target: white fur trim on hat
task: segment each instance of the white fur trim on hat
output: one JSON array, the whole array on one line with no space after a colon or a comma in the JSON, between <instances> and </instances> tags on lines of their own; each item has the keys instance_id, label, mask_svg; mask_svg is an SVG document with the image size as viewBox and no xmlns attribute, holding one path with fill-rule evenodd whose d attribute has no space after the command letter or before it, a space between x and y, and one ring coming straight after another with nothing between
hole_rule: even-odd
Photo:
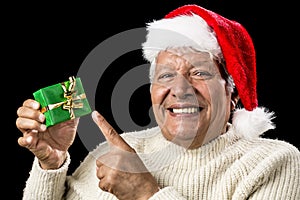
<instances>
[{"instance_id":1,"label":"white fur trim on hat","mask_svg":"<svg viewBox=\"0 0 300 200\"><path fill-rule=\"evenodd\" d=\"M199 51L209 52L214 55L218 57L222 57L222 53L214 32L207 24L205 20L198 15L193 14L191 15L186 15L178 16L174 18L166 18L156 21L147 24L147 31L146 42L142 43L144 57L151 63L157 55L159 51L164 50L171 47L181 47L185 46L192 47Z\"/></svg>"},{"instance_id":2,"label":"white fur trim on hat","mask_svg":"<svg viewBox=\"0 0 300 200\"><path fill-rule=\"evenodd\" d=\"M275 119L274 112L270 112L263 107L257 107L251 111L249 111L243 108L236 109L236 110L233 115L232 124L236 132L239 137L250 138L258 137L268 130L270 129L274 129L275 127L274 123L271 121L274 117Z\"/></svg>"}]
</instances>

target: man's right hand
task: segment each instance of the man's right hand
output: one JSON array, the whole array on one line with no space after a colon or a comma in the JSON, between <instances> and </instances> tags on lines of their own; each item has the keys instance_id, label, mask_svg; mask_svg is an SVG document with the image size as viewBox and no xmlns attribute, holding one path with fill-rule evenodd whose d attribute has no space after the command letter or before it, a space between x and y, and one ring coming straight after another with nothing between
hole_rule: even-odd
<instances>
[{"instance_id":1,"label":"man's right hand","mask_svg":"<svg viewBox=\"0 0 300 200\"><path fill-rule=\"evenodd\" d=\"M17 114L16 125L19 130L23 133L23 137L18 138L18 143L19 145L28 149L39 159L40 164L43 169L58 169L64 162L66 158L67 152L70 147L74 141L78 124L79 122L79 118L62 122L53 126L46 128L44 123L45 117L40 111L40 104L36 101L32 99L28 99L23 102L23 105L17 109Z\"/></svg>"}]
</instances>

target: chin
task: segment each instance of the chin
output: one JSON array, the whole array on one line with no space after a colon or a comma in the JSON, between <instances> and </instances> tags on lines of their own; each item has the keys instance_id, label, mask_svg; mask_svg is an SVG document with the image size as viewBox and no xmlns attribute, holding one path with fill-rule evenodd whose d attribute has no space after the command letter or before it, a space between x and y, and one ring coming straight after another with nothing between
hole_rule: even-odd
<instances>
[{"instance_id":1,"label":"chin","mask_svg":"<svg viewBox=\"0 0 300 200\"><path fill-rule=\"evenodd\" d=\"M183 143L184 145L185 146L190 145L195 139L197 135L197 132L198 130L194 128L187 128L179 127L177 128L168 129L164 128L162 129L163 133L163 134L168 140L177 144L179 144Z\"/></svg>"}]
</instances>

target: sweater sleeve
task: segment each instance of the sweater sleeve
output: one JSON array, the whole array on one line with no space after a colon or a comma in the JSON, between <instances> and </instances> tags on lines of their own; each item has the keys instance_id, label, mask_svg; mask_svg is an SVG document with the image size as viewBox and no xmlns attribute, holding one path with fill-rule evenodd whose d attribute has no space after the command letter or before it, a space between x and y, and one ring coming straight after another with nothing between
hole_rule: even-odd
<instances>
[{"instance_id":1,"label":"sweater sleeve","mask_svg":"<svg viewBox=\"0 0 300 200\"><path fill-rule=\"evenodd\" d=\"M273 160L269 163L274 163L278 164L272 166L278 166L273 173L268 173L269 169L271 172L272 167L266 166L264 171L260 174L268 174L267 178L261 187L258 187L257 191L248 199L278 199L293 200L300 199L300 153L296 147L291 146L284 151L280 152L280 151L276 152L278 157L272 158Z\"/></svg>"},{"instance_id":2,"label":"sweater sleeve","mask_svg":"<svg viewBox=\"0 0 300 200\"><path fill-rule=\"evenodd\" d=\"M233 199L251 199L255 200L259 199L276 199L293 200L300 199L300 153L296 147L290 145L283 142L279 143L278 141L277 145L271 146L267 146L270 150L265 149L265 152L260 152L260 155L256 154L251 154L253 158L249 158L247 164L248 166L256 164L251 172L246 176L242 177L242 180L239 186L236 190L235 195ZM265 157L264 159L257 162L254 160L259 156Z\"/></svg>"},{"instance_id":3,"label":"sweater sleeve","mask_svg":"<svg viewBox=\"0 0 300 200\"><path fill-rule=\"evenodd\" d=\"M53 199L57 200L62 198L65 192L65 184L69 163L70 165L70 156L68 152L67 158L63 166L56 170L45 170L40 167L39 163L37 158L35 156L34 160L31 171L30 170L29 178L27 179L23 194L23 200L42 199L46 200L47 199Z\"/></svg>"},{"instance_id":4,"label":"sweater sleeve","mask_svg":"<svg viewBox=\"0 0 300 200\"><path fill-rule=\"evenodd\" d=\"M161 189L150 198L148 199L151 200L163 200L167 199L178 200L185 200L187 199L182 196L182 195L178 193L174 187L169 186L167 187L166 187L162 189Z\"/></svg>"}]
</instances>

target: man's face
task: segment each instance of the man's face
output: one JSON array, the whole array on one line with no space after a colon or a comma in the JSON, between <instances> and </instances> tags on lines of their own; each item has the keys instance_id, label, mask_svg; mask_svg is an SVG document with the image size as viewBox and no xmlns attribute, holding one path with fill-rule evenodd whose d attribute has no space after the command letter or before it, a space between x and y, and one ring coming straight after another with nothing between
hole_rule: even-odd
<instances>
[{"instance_id":1,"label":"man's face","mask_svg":"<svg viewBox=\"0 0 300 200\"><path fill-rule=\"evenodd\" d=\"M197 52L185 49L180 51L173 49L174 50L161 51L156 59L156 65L154 77L151 89L151 97L153 109L158 124L162 130L164 137L169 140L186 148L192 149L201 146L224 132L230 113L230 106L231 94L226 86L225 81L221 76L218 67L207 52Z\"/></svg>"}]
</instances>

